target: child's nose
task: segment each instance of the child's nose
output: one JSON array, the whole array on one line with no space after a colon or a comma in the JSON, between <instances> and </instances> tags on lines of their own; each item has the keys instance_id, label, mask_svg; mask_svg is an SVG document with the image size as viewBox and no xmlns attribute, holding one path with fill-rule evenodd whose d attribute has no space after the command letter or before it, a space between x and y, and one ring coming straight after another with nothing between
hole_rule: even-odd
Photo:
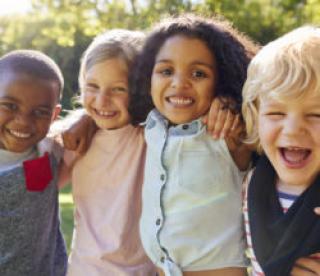
<instances>
[{"instance_id":1,"label":"child's nose","mask_svg":"<svg viewBox=\"0 0 320 276\"><path fill-rule=\"evenodd\" d=\"M31 127L29 126L33 123L33 119L31 115L31 114L20 113L16 115L15 120L19 125L21 127Z\"/></svg>"},{"instance_id":2,"label":"child's nose","mask_svg":"<svg viewBox=\"0 0 320 276\"><path fill-rule=\"evenodd\" d=\"M111 100L111 94L107 92L101 92L97 97L96 102L98 106L99 107L103 107L109 104L110 104Z\"/></svg>"},{"instance_id":3,"label":"child's nose","mask_svg":"<svg viewBox=\"0 0 320 276\"><path fill-rule=\"evenodd\" d=\"M303 120L297 117L293 116L291 117L289 116L286 120L283 128L283 132L287 135L295 135L303 133L304 125Z\"/></svg>"},{"instance_id":4,"label":"child's nose","mask_svg":"<svg viewBox=\"0 0 320 276\"><path fill-rule=\"evenodd\" d=\"M181 74L176 74L173 76L171 85L173 89L174 88L177 89L184 88L188 87L189 83L188 79L185 75L180 73Z\"/></svg>"}]
</instances>

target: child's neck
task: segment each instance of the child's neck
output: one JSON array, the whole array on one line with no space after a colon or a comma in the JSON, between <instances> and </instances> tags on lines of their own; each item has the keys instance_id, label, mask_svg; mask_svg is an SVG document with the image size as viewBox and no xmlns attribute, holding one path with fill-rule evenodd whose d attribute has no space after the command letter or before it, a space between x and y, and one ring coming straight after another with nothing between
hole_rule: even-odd
<instances>
[{"instance_id":1,"label":"child's neck","mask_svg":"<svg viewBox=\"0 0 320 276\"><path fill-rule=\"evenodd\" d=\"M284 182L278 178L276 182L276 184L277 190L281 192L290 194L295 195L299 195L303 193L305 189L306 189L311 185L295 185L289 184Z\"/></svg>"},{"instance_id":2,"label":"child's neck","mask_svg":"<svg viewBox=\"0 0 320 276\"><path fill-rule=\"evenodd\" d=\"M108 128L98 128L102 130L113 131L120 130L125 128L129 126L131 124L125 124L127 125L122 125L118 127Z\"/></svg>"},{"instance_id":3,"label":"child's neck","mask_svg":"<svg viewBox=\"0 0 320 276\"><path fill-rule=\"evenodd\" d=\"M188 125L192 123L194 121L199 119L195 119L187 122L181 123L174 123L168 120L168 127L175 127L181 125Z\"/></svg>"}]
</instances>

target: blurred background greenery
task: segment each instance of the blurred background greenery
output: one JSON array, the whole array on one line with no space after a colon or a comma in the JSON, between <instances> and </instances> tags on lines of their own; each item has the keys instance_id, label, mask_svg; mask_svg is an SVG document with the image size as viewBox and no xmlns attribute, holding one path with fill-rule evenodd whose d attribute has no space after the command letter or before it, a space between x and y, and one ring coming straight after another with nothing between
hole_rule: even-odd
<instances>
[{"instance_id":1,"label":"blurred background greenery","mask_svg":"<svg viewBox=\"0 0 320 276\"><path fill-rule=\"evenodd\" d=\"M78 92L77 78L80 58L82 53L91 41L93 37L102 32L114 28L122 28L146 30L155 22L164 16L186 12L192 12L206 15L219 14L232 21L237 28L251 37L262 45L290 30L307 23L320 24L320 0L29 0L8 0L8 6L4 6L5 0L0 0L0 55L15 49L29 48L40 50L52 57L62 69L65 79L65 88L62 103L65 109L74 108L72 99ZM60 198L63 231L68 245L71 240L73 224L73 204L69 186L61 191ZM26 3L28 7L21 13L12 13ZM9 13L9 6L13 10Z\"/></svg>"},{"instance_id":2,"label":"blurred background greenery","mask_svg":"<svg viewBox=\"0 0 320 276\"><path fill-rule=\"evenodd\" d=\"M72 239L73 225L73 201L71 193L71 184L60 190L59 196L60 210L61 228L64 236L68 251L68 253L70 252L70 248Z\"/></svg>"},{"instance_id":3,"label":"blurred background greenery","mask_svg":"<svg viewBox=\"0 0 320 276\"><path fill-rule=\"evenodd\" d=\"M112 28L124 28L146 30L163 16L185 12L193 12L208 15L218 13L231 20L237 28L246 33L255 40L263 44L298 26L307 23L320 23L320 0L28 0L9 0L11 6L15 4L17 8L28 1L28 9L23 13L13 15L5 13L5 7L1 7L1 0L0 1L0 55L14 49L29 48L41 50L56 60L63 72L66 82L62 103L64 108L68 109L72 108L72 98L78 91L77 79L80 56L95 35Z\"/></svg>"}]
</instances>

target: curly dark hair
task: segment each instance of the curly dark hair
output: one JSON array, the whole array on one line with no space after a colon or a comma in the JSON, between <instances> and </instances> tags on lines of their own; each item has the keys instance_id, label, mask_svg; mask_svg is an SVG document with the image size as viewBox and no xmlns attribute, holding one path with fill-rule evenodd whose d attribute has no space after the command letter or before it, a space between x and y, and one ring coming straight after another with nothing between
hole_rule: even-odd
<instances>
[{"instance_id":1,"label":"curly dark hair","mask_svg":"<svg viewBox=\"0 0 320 276\"><path fill-rule=\"evenodd\" d=\"M151 77L156 57L162 46L168 38L177 35L181 35L192 38L196 38L204 41L215 58L217 63L217 67L218 81L213 92L216 96L221 96L230 100L235 104L234 108L239 112L241 109L242 97L241 93L246 77L248 64L259 48L250 39L233 28L230 22L217 17L211 18L200 17L190 14L186 14L176 17L168 18L159 23L148 36L141 53L137 57L129 77L131 93L129 108L133 124L137 124L145 121L147 115L154 107L150 94L151 86Z\"/></svg>"}]
</instances>

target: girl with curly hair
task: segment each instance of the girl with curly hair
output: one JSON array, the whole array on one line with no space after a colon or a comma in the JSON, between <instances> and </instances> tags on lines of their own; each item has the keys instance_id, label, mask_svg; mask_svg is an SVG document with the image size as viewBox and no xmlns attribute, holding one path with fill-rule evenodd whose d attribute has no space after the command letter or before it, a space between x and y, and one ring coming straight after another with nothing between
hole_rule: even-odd
<instances>
[{"instance_id":1,"label":"girl with curly hair","mask_svg":"<svg viewBox=\"0 0 320 276\"><path fill-rule=\"evenodd\" d=\"M246 76L247 67L257 48L249 39L235 30L228 22L217 19L208 19L191 15L185 15L179 17L167 19L153 29L137 59L131 78L130 114L134 114L132 120L136 123L146 120L145 133L147 148L144 182L142 194L142 213L140 221L140 234L142 242L148 256L159 269L159 273L166 276L245 275L247 262L245 255L245 244L242 215L241 183L251 157L251 151L240 142L240 135L235 135L217 140L212 140L200 118L208 111L214 97L224 97L233 103L232 109L240 110L242 99L241 92ZM145 106L152 110L147 116Z\"/></svg>"}]
</instances>

